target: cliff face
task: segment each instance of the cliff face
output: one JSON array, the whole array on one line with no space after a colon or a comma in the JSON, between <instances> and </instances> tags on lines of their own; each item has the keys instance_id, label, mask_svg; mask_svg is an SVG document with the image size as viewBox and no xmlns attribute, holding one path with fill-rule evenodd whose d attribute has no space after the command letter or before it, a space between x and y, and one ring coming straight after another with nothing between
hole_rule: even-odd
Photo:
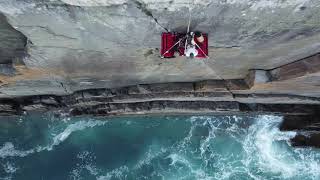
<instances>
[{"instance_id":1,"label":"cliff face","mask_svg":"<svg viewBox=\"0 0 320 180\"><path fill-rule=\"evenodd\" d=\"M190 81L206 79L233 79L244 78L250 69L271 69L300 59L318 52L320 48L320 2L308 0L275 1L259 0L192 0L96 0L1 0L0 5L1 18L0 29L0 59L2 64L10 64L13 59L20 59L20 63L26 66L16 66L16 75L12 77L1 76L3 96L41 94L66 94L80 89L104 87L126 86L131 84L182 81ZM187 60L183 58L163 60L159 58L160 33L166 31L186 31L189 15L189 8L191 12L191 29L209 33L210 59L204 60ZM14 57L20 49L24 50L24 59ZM3 66L1 71L7 71L7 66ZM23 44L27 44L25 50Z\"/></svg>"},{"instance_id":2,"label":"cliff face","mask_svg":"<svg viewBox=\"0 0 320 180\"><path fill-rule=\"evenodd\" d=\"M136 114L147 113L177 113L248 112L281 113L286 115L280 130L300 131L292 140L294 146L312 146L319 147L320 70L320 1L311 0L95 0L0 0L0 115L22 114L35 110L64 112L71 115L91 114L100 115ZM160 33L167 31L186 32L189 16L191 15L191 30L198 30L209 34L209 59L189 59L183 58L159 59Z\"/></svg>"}]
</instances>

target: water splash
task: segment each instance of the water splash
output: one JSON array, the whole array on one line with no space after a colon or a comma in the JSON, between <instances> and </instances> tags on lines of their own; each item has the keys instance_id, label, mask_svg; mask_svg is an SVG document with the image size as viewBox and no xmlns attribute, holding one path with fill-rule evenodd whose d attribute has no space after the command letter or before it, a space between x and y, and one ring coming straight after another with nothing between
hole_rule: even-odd
<instances>
[{"instance_id":1,"label":"water splash","mask_svg":"<svg viewBox=\"0 0 320 180\"><path fill-rule=\"evenodd\" d=\"M84 152L80 152L77 156L77 160L78 159L81 161L75 165L77 166L70 172L70 179L74 179L78 180L83 179L80 174L84 171L89 172L89 174L93 176L97 176L100 172L100 170L95 166L96 157L93 152L87 151L82 151Z\"/></svg>"},{"instance_id":2,"label":"water splash","mask_svg":"<svg viewBox=\"0 0 320 180\"><path fill-rule=\"evenodd\" d=\"M278 127L283 118L276 116L268 116L259 116L253 125L249 128L248 133L244 141L243 146L246 153L246 157L243 161L249 172L253 174L251 166L256 166L259 172L269 173L273 175L278 176L284 179L304 179L307 175L311 179L316 179L320 178L320 158L312 157L309 156L315 152L306 149L302 150L292 148L289 143L289 140L297 134L294 132L281 132ZM310 169L314 169L314 171L310 171Z\"/></svg>"},{"instance_id":3,"label":"water splash","mask_svg":"<svg viewBox=\"0 0 320 180\"><path fill-rule=\"evenodd\" d=\"M105 175L97 177L97 180L110 180L114 178L117 179L126 179L127 173L129 173L130 170L129 169L127 166L122 166L109 172Z\"/></svg>"},{"instance_id":4,"label":"water splash","mask_svg":"<svg viewBox=\"0 0 320 180\"><path fill-rule=\"evenodd\" d=\"M318 179L320 176L320 154L307 149L295 149L290 146L289 139L295 136L296 132L281 132L278 127L282 120L282 117L270 115L260 115L262 116L252 117L252 121L248 121L248 119L236 116L217 117L205 116L194 116L187 120L191 123L189 134L179 142L162 153L154 153L153 156L148 156L150 150L145 156L148 162L158 162L157 159L170 159L167 167L160 167L171 173L163 171L159 173L167 179L181 179L185 178L204 179L227 179L234 178L245 179L249 178L254 179L263 179L267 177L275 177L283 179L302 179L306 177L309 179ZM198 128L207 129L208 132L200 135L197 131ZM153 149L152 152L157 151ZM165 154L169 155L163 156Z\"/></svg>"},{"instance_id":5,"label":"water splash","mask_svg":"<svg viewBox=\"0 0 320 180\"><path fill-rule=\"evenodd\" d=\"M6 161L18 157L19 161L30 154L46 150L56 154L55 147L68 139L73 132L105 125L108 121L109 125L98 131L91 131L94 135L94 142L102 142L91 147L78 144L82 149L73 156L78 160L66 177L72 179L86 179L86 177L101 179L201 179L315 179L320 179L320 151L312 148L294 148L290 146L289 141L295 134L294 132L281 132L278 127L282 120L281 116L265 115L258 116L216 116L168 117L144 121L140 119L128 118L111 121L87 120L74 121L70 120L63 122L64 128L53 126L48 134L55 133L50 136L50 142L47 146L43 146L29 150L19 150L10 142L5 143L0 150L0 160ZM134 152L132 156L121 157L117 153L124 147L132 148ZM99 158L105 159L101 154L117 162L100 162ZM121 143L120 148L110 154L106 152ZM22 171L18 168L13 174ZM103 148L103 153L98 149ZM130 154L131 151L124 151ZM105 140L109 136L108 142Z\"/></svg>"},{"instance_id":6,"label":"water splash","mask_svg":"<svg viewBox=\"0 0 320 180\"><path fill-rule=\"evenodd\" d=\"M15 157L24 157L34 153L40 152L45 150L50 151L56 146L57 146L64 141L74 132L83 130L87 128L92 128L97 126L101 126L105 125L108 121L92 120L81 120L69 125L60 133L56 135L52 138L52 143L46 146L40 146L36 148L28 150L17 150L11 142L6 142L0 149L0 158Z\"/></svg>"}]
</instances>

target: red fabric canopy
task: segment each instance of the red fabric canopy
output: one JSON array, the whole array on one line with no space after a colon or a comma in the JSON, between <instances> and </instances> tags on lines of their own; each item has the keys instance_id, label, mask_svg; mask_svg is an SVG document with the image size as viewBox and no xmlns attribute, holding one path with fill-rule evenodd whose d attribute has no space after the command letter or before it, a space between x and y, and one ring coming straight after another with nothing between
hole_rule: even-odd
<instances>
[{"instance_id":1,"label":"red fabric canopy","mask_svg":"<svg viewBox=\"0 0 320 180\"><path fill-rule=\"evenodd\" d=\"M168 58L174 57L174 48L172 48L169 52L165 53L167 51L176 43L176 35L172 33L162 33L161 50L161 55L163 55L163 57Z\"/></svg>"},{"instance_id":2,"label":"red fabric canopy","mask_svg":"<svg viewBox=\"0 0 320 180\"><path fill-rule=\"evenodd\" d=\"M175 33L165 32L166 33L162 33L161 40L161 52L160 50L161 56L162 54L164 58L170 58L174 57L174 52L177 51L178 51L180 56L183 56L184 54L184 46L185 42L182 42L174 47L173 49L172 47L174 44L178 42L180 38L185 36L186 34ZM203 34L204 40L204 42L202 43L198 42L196 38L194 39L195 41L199 46L202 50L202 52L197 46L196 48L198 51L198 55L195 57L200 58L204 58L208 56L208 38L207 34ZM168 50L171 48L172 48L169 52ZM168 51L167 53L164 52Z\"/></svg>"}]
</instances>

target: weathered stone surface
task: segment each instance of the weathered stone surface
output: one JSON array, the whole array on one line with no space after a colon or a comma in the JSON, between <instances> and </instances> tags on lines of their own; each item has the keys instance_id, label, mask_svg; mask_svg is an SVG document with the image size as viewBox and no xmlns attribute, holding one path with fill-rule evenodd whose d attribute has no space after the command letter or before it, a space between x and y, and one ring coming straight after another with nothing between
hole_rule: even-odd
<instances>
[{"instance_id":1,"label":"weathered stone surface","mask_svg":"<svg viewBox=\"0 0 320 180\"><path fill-rule=\"evenodd\" d=\"M8 22L5 16L0 11L0 64L11 64L14 58L20 58L27 53L25 51L25 47L27 39L23 34L13 28ZM3 72L1 71L0 71L1 74Z\"/></svg>"},{"instance_id":2,"label":"weathered stone surface","mask_svg":"<svg viewBox=\"0 0 320 180\"><path fill-rule=\"evenodd\" d=\"M313 73L320 72L320 54L316 54L316 55L311 56L289 64L281 66L272 70L270 70L270 74L272 75L272 80L276 80L280 81L303 76L308 73Z\"/></svg>"},{"instance_id":3,"label":"weathered stone surface","mask_svg":"<svg viewBox=\"0 0 320 180\"><path fill-rule=\"evenodd\" d=\"M224 101L226 102L220 101L146 101L144 102L122 103L112 103L102 104L90 106L83 106L72 108L70 112L72 116L73 115L95 114L96 115L116 115L123 114L148 113L171 112L179 113L187 111L194 112L205 112L238 111L238 103L230 101Z\"/></svg>"},{"instance_id":4,"label":"weathered stone surface","mask_svg":"<svg viewBox=\"0 0 320 180\"><path fill-rule=\"evenodd\" d=\"M290 118L287 115L280 129L284 130L319 131L318 120L312 119L319 110L320 86L320 58L319 54L320 44L320 1L306 0L275 1L255 0L235 0L231 1L211 0L173 0L49 0L0 0L0 114L20 114L26 111L59 109L76 115L83 114L100 114L107 115L131 113L177 112L213 112L217 111L268 112L296 115ZM210 59L187 59L183 58L167 59L159 59L160 33L166 31L186 32L190 8L191 14L191 30L198 30L208 33ZM293 139L294 145L306 145L317 146L318 135L313 133L308 136L301 134Z\"/></svg>"},{"instance_id":5,"label":"weathered stone surface","mask_svg":"<svg viewBox=\"0 0 320 180\"><path fill-rule=\"evenodd\" d=\"M160 93L167 92L188 92L193 91L194 87L192 82L180 82L182 83L176 82L178 83L169 83L151 84L143 84L136 86L134 86L137 90L134 92L132 88L134 87L131 87L129 94L142 93L155 93L162 92Z\"/></svg>"},{"instance_id":6,"label":"weathered stone surface","mask_svg":"<svg viewBox=\"0 0 320 180\"><path fill-rule=\"evenodd\" d=\"M0 90L7 96L44 94L51 92L58 94L64 94L83 89L126 86L136 84L147 84L159 82L185 82L209 79L243 79L249 69L271 69L306 57L319 51L320 43L319 2L310 0L303 1L299 0L284 1L244 0L225 1L215 0L195 1L191 3L185 0L166 1L142 0L99 1L93 0L54 0L50 1L40 0L1 0L0 5L0 10L4 15L1 22L5 24L12 36L0 32L0 36L5 39L11 49L0 51L17 54L16 50L21 48L21 44L28 42L26 50L28 55L23 60L27 67L44 71L32 77L22 72L18 72L19 78L8 79L8 85ZM159 59L160 33L167 30L185 31L188 19L188 7L192 13L191 29L207 32L209 36L210 54L210 60L187 60L183 58L164 60ZM42 81L54 82L43 87ZM22 38L21 34L16 32L21 32L29 41ZM314 62L310 62L314 68Z\"/></svg>"},{"instance_id":7,"label":"weathered stone surface","mask_svg":"<svg viewBox=\"0 0 320 180\"><path fill-rule=\"evenodd\" d=\"M57 100L53 97L41 97L41 103L48 105L57 106L59 105L59 101L58 103Z\"/></svg>"},{"instance_id":8,"label":"weathered stone surface","mask_svg":"<svg viewBox=\"0 0 320 180\"><path fill-rule=\"evenodd\" d=\"M267 70L250 70L248 74L245 78L245 80L249 87L251 87L258 84L263 84L271 81L271 76L269 71Z\"/></svg>"},{"instance_id":9,"label":"weathered stone surface","mask_svg":"<svg viewBox=\"0 0 320 180\"><path fill-rule=\"evenodd\" d=\"M0 103L3 107L0 113L7 114L20 114L25 111L44 110L64 110L67 112L72 111L72 114L101 114L110 115L114 114L141 113L170 112L217 112L221 111L254 112L264 112L297 114L312 115L320 110L320 98L283 94L251 94L240 93L242 86L233 86L233 88L238 87L238 92L233 92L229 89L224 91L216 91L212 83L211 86L211 91L200 91L192 86L198 82L185 83L186 86L181 86L180 83L156 84L143 85L144 91L135 91L131 94L129 89L139 89L142 85L131 86L121 88L105 89L107 88L83 90L67 95L58 96L56 95L46 95L24 96L12 98L0 98ZM221 83L215 83L219 88ZM182 90L178 88L186 87Z\"/></svg>"}]
</instances>

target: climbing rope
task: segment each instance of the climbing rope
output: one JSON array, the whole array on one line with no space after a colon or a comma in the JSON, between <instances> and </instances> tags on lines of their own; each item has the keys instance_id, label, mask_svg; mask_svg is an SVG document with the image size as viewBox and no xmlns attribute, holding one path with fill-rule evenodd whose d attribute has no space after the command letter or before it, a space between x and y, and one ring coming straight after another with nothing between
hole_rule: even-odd
<instances>
[{"instance_id":1,"label":"climbing rope","mask_svg":"<svg viewBox=\"0 0 320 180\"><path fill-rule=\"evenodd\" d=\"M231 94L234 99L235 97L233 93L229 87L228 88L227 81L214 70L213 71L212 67L208 66L205 61L203 61L207 67L209 67L219 79L225 82L225 87L227 91ZM195 5L194 0L190 0L193 2L191 3L189 3L189 8L188 6L189 12L189 18L188 23L187 34L188 34L190 30L191 18L191 5L195 6L193 5ZM203 54L205 54L206 57L209 61L210 57L208 56L207 56L199 46L198 44L195 45L201 50ZM186 49L187 39L185 45L185 51Z\"/></svg>"}]
</instances>

